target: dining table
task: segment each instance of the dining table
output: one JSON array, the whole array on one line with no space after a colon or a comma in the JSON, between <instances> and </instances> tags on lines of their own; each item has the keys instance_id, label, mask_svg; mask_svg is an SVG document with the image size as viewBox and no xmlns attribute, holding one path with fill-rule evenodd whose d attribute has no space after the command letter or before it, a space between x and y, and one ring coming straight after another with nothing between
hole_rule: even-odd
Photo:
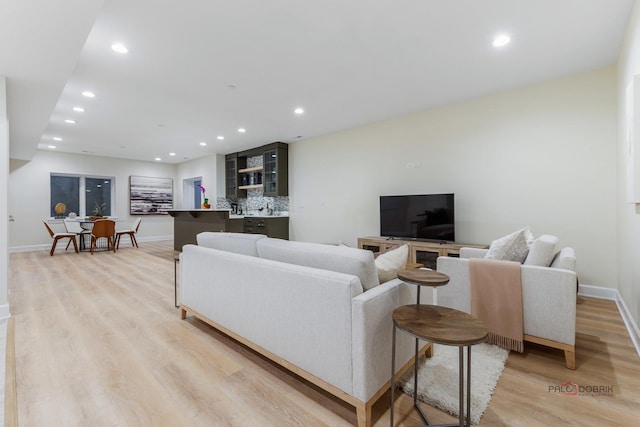
<instances>
[{"instance_id":1,"label":"dining table","mask_svg":"<svg viewBox=\"0 0 640 427\"><path fill-rule=\"evenodd\" d=\"M78 222L82 230L79 234L79 250L85 252L90 251L91 241L91 231L95 222L99 220L108 219L113 221L117 223L123 221L115 217L77 217L73 218L68 218L66 219ZM109 248L104 244L96 246L96 250L108 250ZM116 236L114 234L113 239L114 245Z\"/></svg>"}]
</instances>

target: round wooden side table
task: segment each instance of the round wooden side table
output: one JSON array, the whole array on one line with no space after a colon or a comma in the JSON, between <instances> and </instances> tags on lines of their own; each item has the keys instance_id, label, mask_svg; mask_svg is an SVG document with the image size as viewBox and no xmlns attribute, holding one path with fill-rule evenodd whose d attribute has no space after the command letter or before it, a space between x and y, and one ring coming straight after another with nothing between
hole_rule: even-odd
<instances>
[{"instance_id":1,"label":"round wooden side table","mask_svg":"<svg viewBox=\"0 0 640 427\"><path fill-rule=\"evenodd\" d=\"M420 304L420 292L421 286L429 286L433 287L435 291L438 286L442 286L448 284L450 279L447 275L433 270L419 269L404 269L398 271L397 275L399 279L406 283L411 284L418 285L417 292L417 297L416 304ZM437 295L434 291L434 305L437 305Z\"/></svg>"},{"instance_id":2,"label":"round wooden side table","mask_svg":"<svg viewBox=\"0 0 640 427\"><path fill-rule=\"evenodd\" d=\"M393 320L391 383L390 426L394 427L395 371L396 328L416 338L444 345L459 346L459 424L449 424L445 426L470 426L471 359L471 346L485 341L489 331L482 321L465 312L446 307L416 304L402 306L395 309L392 316ZM417 402L417 372L414 378L414 406L427 426L431 426ZM466 373L467 377L466 398L466 421L464 407L464 347L467 347L467 362Z\"/></svg>"}]
</instances>

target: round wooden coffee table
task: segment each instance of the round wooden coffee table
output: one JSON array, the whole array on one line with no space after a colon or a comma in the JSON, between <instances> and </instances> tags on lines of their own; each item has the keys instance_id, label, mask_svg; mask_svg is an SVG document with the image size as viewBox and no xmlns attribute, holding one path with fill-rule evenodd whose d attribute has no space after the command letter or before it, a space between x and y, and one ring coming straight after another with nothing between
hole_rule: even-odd
<instances>
[{"instance_id":1,"label":"round wooden coffee table","mask_svg":"<svg viewBox=\"0 0 640 427\"><path fill-rule=\"evenodd\" d=\"M398 271L397 275L399 279L408 284L413 284L418 286L416 303L420 305L420 292L421 286L430 286L434 288L448 284L450 279L447 275L433 270L419 269L404 269ZM437 295L434 291L434 304L437 304Z\"/></svg>"},{"instance_id":2,"label":"round wooden coffee table","mask_svg":"<svg viewBox=\"0 0 640 427\"><path fill-rule=\"evenodd\" d=\"M396 328L401 330L416 338L444 345L459 346L459 424L447 424L451 426L470 426L471 355L471 346L485 341L489 331L482 321L464 312L446 307L416 304L402 306L394 310L393 316L392 358L390 424L393 427L395 379L395 358ZM414 377L414 406L418 411L427 426L431 426L417 402L417 373ZM464 347L467 347L467 362L466 373L467 377L466 398L466 421L465 423L464 398Z\"/></svg>"}]
</instances>

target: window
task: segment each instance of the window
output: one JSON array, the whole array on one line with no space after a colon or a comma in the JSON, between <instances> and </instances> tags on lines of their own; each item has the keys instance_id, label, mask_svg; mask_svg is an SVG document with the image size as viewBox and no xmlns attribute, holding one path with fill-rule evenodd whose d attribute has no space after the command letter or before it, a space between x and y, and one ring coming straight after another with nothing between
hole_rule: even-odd
<instances>
[{"instance_id":1,"label":"window","mask_svg":"<svg viewBox=\"0 0 640 427\"><path fill-rule=\"evenodd\" d=\"M54 217L66 216L73 212L79 216L96 215L111 216L116 211L112 201L115 201L115 178L94 176L51 174L50 178L51 192L51 200L50 215Z\"/></svg>"},{"instance_id":2,"label":"window","mask_svg":"<svg viewBox=\"0 0 640 427\"><path fill-rule=\"evenodd\" d=\"M72 212L79 214L80 210L79 208L80 204L79 200L80 192L79 177L67 176L59 176L51 175L50 184L51 203L50 210L50 215L53 217L65 216ZM56 212L56 207L58 207L58 212ZM65 206L60 206L61 203Z\"/></svg>"}]
</instances>

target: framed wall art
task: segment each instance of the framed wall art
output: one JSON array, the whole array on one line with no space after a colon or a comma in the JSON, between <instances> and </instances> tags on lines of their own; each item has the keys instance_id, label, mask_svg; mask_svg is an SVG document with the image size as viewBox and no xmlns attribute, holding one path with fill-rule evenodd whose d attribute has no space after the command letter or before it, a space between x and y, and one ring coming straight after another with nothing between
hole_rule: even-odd
<instances>
[{"instance_id":1,"label":"framed wall art","mask_svg":"<svg viewBox=\"0 0 640 427\"><path fill-rule=\"evenodd\" d=\"M130 176L130 215L166 215L173 207L173 182L172 178L143 177L139 176Z\"/></svg>"}]
</instances>

